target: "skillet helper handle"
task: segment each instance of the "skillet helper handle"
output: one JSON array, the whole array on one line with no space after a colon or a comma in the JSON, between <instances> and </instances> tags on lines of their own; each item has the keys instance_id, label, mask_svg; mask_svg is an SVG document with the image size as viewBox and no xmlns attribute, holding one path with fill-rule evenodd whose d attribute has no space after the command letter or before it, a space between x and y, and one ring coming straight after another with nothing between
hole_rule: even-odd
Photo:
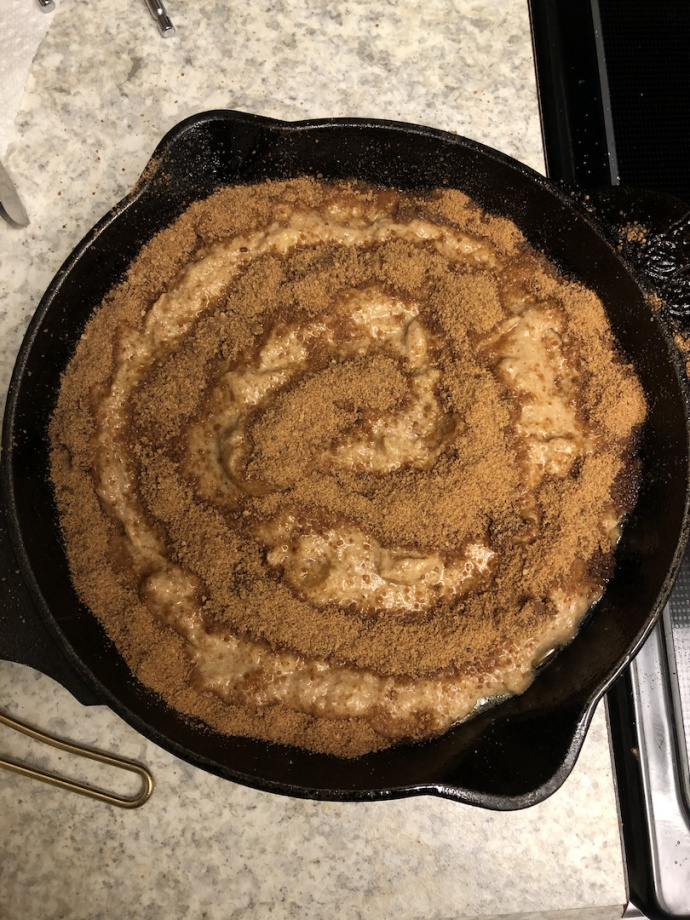
<instances>
[{"instance_id":1,"label":"skillet helper handle","mask_svg":"<svg viewBox=\"0 0 690 920\"><path fill-rule=\"evenodd\" d=\"M618 186L604 189L586 190L567 188L568 193L580 203L600 225L606 236L630 264L643 288L650 296L658 298L658 313L674 333L675 340L686 362L690 362L690 208L686 202L660 192Z\"/></svg>"},{"instance_id":2,"label":"skillet helper handle","mask_svg":"<svg viewBox=\"0 0 690 920\"><path fill-rule=\"evenodd\" d=\"M59 787L118 807L130 809L139 807L147 801L153 792L154 782L152 775L147 768L133 761L100 752L88 747L73 744L44 733L0 712L0 723L20 732L35 740L49 745L72 754L94 760L115 768L131 772L140 777L142 784L141 790L132 797L121 796L87 784L66 779L56 775L8 760L0 759L0 768Z\"/></svg>"}]
</instances>

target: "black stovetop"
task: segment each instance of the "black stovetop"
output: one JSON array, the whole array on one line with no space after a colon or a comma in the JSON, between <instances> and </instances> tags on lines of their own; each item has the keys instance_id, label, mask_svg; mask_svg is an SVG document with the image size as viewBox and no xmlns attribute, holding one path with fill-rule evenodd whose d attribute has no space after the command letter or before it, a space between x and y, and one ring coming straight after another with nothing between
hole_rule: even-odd
<instances>
[{"instance_id":1,"label":"black stovetop","mask_svg":"<svg viewBox=\"0 0 690 920\"><path fill-rule=\"evenodd\" d=\"M530 0L530 7L546 161L548 176L588 190L620 185L674 196L690 207L690 2L681 0ZM690 557L686 557L677 585L658 627L631 667L607 697L626 858L632 903L649 918L690 917L690 580Z\"/></svg>"}]
</instances>

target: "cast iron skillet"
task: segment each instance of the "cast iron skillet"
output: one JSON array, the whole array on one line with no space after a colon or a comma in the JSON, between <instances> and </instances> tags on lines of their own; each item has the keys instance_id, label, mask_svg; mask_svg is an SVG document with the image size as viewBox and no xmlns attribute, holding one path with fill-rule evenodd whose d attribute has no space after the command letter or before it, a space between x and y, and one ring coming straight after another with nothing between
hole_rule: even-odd
<instances>
[{"instance_id":1,"label":"cast iron skillet","mask_svg":"<svg viewBox=\"0 0 690 920\"><path fill-rule=\"evenodd\" d=\"M42 300L22 346L11 383L3 433L3 489L13 544L31 597L70 658L100 697L140 732L173 753L211 772L261 789L298 796L337 800L373 800L429 793L495 809L521 808L544 799L564 782L580 751L595 705L650 632L672 585L688 536L688 406L683 369L668 331L651 310L633 273L582 208L547 180L506 156L468 140L431 129L404 124L350 119L289 123L220 110L188 118L163 138L137 187L86 236L60 270ZM617 551L617 570L603 597L573 643L561 652L524 694L427 743L396 748L349 761L256 741L224 736L183 719L134 679L96 619L77 597L69 577L49 481L47 429L61 376L88 318L146 241L176 218L191 203L222 185L302 175L357 179L411 189L449 185L464 190L489 211L510 216L534 246L601 296L623 352L635 365L649 399L649 414L640 446L643 474L640 498Z\"/></svg>"}]
</instances>

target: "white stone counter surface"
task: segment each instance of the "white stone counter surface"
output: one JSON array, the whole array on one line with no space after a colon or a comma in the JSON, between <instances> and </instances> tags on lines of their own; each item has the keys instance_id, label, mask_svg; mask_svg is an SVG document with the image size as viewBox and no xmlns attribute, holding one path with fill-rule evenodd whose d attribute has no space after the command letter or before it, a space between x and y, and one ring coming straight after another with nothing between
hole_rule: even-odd
<instances>
[{"instance_id":1,"label":"white stone counter surface","mask_svg":"<svg viewBox=\"0 0 690 920\"><path fill-rule=\"evenodd\" d=\"M519 812L494 813L431 797L367 804L318 803L258 792L215 777L186 764L146 740L104 707L83 707L52 680L24 666L0 661L0 709L65 737L140 760L153 770L157 786L151 800L139 810L123 811L0 770L0 919L5 920L98 920L102 918L258 918L424 920L503 916L611 920L621 915L627 897L604 711L599 707L576 768L562 788L543 804ZM543 164L527 7L525 0L343 0L260 0L243 4L218 0L168 0L168 10L178 31L171 39L161 38L142 0L59 0L30 69L16 120L0 138L0 152L30 214L31 226L19 231L0 220L0 404L26 324L55 272L86 231L132 187L162 135L185 116L213 108L231 108L289 120L334 116L368 116L415 122L463 134L500 149L540 170ZM41 749L2 728L0 753L74 774L82 770L66 755ZM27 0L25 16L43 15Z\"/></svg>"}]
</instances>

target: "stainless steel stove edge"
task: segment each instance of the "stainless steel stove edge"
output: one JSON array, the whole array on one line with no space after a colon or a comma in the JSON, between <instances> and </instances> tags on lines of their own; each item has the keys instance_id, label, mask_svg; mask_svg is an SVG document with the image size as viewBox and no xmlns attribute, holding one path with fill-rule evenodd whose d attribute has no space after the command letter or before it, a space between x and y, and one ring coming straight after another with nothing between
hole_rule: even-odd
<instances>
[{"instance_id":1,"label":"stainless steel stove edge","mask_svg":"<svg viewBox=\"0 0 690 920\"><path fill-rule=\"evenodd\" d=\"M608 703L631 897L631 911L654 920L690 917L690 814L687 797L687 752L677 680L676 665L673 656L673 626L671 608L667 605L660 621L622 679L609 696ZM620 714L627 710L630 725L624 734L620 728ZM690 580L690 568L686 563L680 576Z\"/></svg>"}]
</instances>

